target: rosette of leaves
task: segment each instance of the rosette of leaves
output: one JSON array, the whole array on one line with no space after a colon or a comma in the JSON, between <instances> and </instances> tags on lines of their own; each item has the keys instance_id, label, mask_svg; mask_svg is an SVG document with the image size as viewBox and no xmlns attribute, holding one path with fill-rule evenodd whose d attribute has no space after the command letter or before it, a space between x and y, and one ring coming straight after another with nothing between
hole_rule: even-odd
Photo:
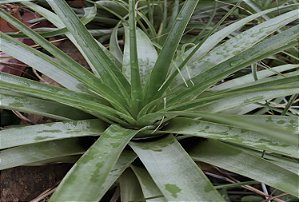
<instances>
[{"instance_id":1,"label":"rosette of leaves","mask_svg":"<svg viewBox=\"0 0 299 202\"><path fill-rule=\"evenodd\" d=\"M157 201L224 201L224 199L195 162L203 162L256 180L294 196L298 197L298 166L296 162L298 158L298 112L288 110L294 97L299 93L299 74L297 64L285 64L262 70L254 68L252 73L226 80L230 75L264 59L275 58L276 54L294 48L299 36L299 25L285 26L299 19L297 7L247 29L240 29L246 24L272 12L278 8L262 11L235 22L210 35L187 50L179 47L180 40L196 6L197 0L185 0L160 50L142 30L136 27L135 0L129 0L129 21L122 21L125 31L125 44L123 52L117 47L115 33L111 38L112 45L109 50L95 40L65 1L59 0L47 0L54 12L30 2L23 2L27 7L39 13L63 31L83 55L91 67L90 72L50 43L42 36L2 10L0 16L45 49L47 54L23 44L5 33L1 33L1 50L23 62L59 83L63 87L55 87L24 78L2 73L0 75L1 108L36 114L56 119L53 123L5 129L0 132L1 144L1 170L23 165L45 164L51 162L76 162L49 201L99 201L116 181L120 184L122 201L150 200ZM280 99L287 96L292 96L289 103L283 110L271 106L268 101L274 99ZM87 149L81 144L90 140L90 136L94 138L94 143ZM269 110L276 111L276 115L262 115Z\"/></svg>"}]
</instances>

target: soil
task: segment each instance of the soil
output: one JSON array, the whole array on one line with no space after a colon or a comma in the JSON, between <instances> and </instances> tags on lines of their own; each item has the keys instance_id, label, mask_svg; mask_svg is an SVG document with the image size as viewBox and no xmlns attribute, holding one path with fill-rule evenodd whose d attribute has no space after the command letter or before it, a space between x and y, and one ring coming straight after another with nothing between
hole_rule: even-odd
<instances>
[{"instance_id":1,"label":"soil","mask_svg":"<svg viewBox=\"0 0 299 202\"><path fill-rule=\"evenodd\" d=\"M0 176L0 186L1 188L0 201L3 202L30 201L34 199L49 188L53 188L60 182L72 165L70 164L51 164L51 165L28 167L18 167L5 170L1 171ZM46 199L41 200L45 201Z\"/></svg>"}]
</instances>

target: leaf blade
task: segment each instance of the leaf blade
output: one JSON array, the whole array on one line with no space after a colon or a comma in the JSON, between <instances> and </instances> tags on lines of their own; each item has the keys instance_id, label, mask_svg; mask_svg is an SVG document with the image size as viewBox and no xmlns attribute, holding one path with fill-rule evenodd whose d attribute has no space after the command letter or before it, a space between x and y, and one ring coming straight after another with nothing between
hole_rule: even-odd
<instances>
[{"instance_id":1,"label":"leaf blade","mask_svg":"<svg viewBox=\"0 0 299 202\"><path fill-rule=\"evenodd\" d=\"M178 15L176 20L170 32L174 34L168 35L168 36L158 57L154 67L151 73L149 81L147 84L146 92L145 95L147 96L146 99L150 99L150 97L155 95L159 88L160 88L166 77L172 60L177 47L185 29L190 18L199 0L190 0L186 1L182 9Z\"/></svg>"},{"instance_id":2,"label":"leaf blade","mask_svg":"<svg viewBox=\"0 0 299 202\"><path fill-rule=\"evenodd\" d=\"M194 86L187 89L185 87L179 88L173 93L177 96L172 98L169 102L173 102L178 101L179 98L185 97L185 98L199 94L206 90L211 86L217 82L224 78L230 74L247 66L253 63L270 55L272 55L280 51L292 46L296 43L295 41L299 35L299 25L298 25L280 33L269 38L256 45L241 53L237 56L229 59L202 73L196 77L192 79L195 84ZM178 92L183 91L183 94Z\"/></svg>"},{"instance_id":3,"label":"leaf blade","mask_svg":"<svg viewBox=\"0 0 299 202\"><path fill-rule=\"evenodd\" d=\"M129 39L130 47L130 54L131 84L131 99L132 103L131 108L135 117L136 117L140 107L141 107L141 103L143 99L143 95L140 76L139 69L138 56L137 49L136 28L136 19L135 4L135 0L129 0L129 31L130 41Z\"/></svg>"},{"instance_id":4,"label":"leaf blade","mask_svg":"<svg viewBox=\"0 0 299 202\"><path fill-rule=\"evenodd\" d=\"M91 118L92 116L74 108L55 102L45 100L27 96L23 96L14 94L10 92L9 93L2 90L0 90L0 108L5 109L14 110L27 113L40 115L43 116L59 120L77 120Z\"/></svg>"},{"instance_id":5,"label":"leaf blade","mask_svg":"<svg viewBox=\"0 0 299 202\"><path fill-rule=\"evenodd\" d=\"M141 143L131 142L130 145L137 154L143 163L157 185L167 200L190 200L213 201L224 201L206 177L176 140L175 138L168 136L169 137L151 142ZM171 164L171 169L168 168Z\"/></svg>"},{"instance_id":6,"label":"leaf blade","mask_svg":"<svg viewBox=\"0 0 299 202\"><path fill-rule=\"evenodd\" d=\"M135 175L132 171L131 169L127 169L120 177L119 179L120 189L120 195L121 201L128 201L126 202L133 201L144 201L143 193L142 193L140 185Z\"/></svg>"},{"instance_id":7,"label":"leaf blade","mask_svg":"<svg viewBox=\"0 0 299 202\"><path fill-rule=\"evenodd\" d=\"M166 200L163 196L161 192L149 174L144 168L139 167L131 165L131 167L138 179L144 196L147 202L153 201L160 202L165 202Z\"/></svg>"},{"instance_id":8,"label":"leaf blade","mask_svg":"<svg viewBox=\"0 0 299 202\"><path fill-rule=\"evenodd\" d=\"M110 172L113 168L117 161L122 151L127 144L130 140L137 132L137 131L130 130L122 128L116 125L111 125L104 133L85 153L72 168L68 173L59 186L56 191L51 197L50 201L68 201L74 199L84 201L95 201L99 200L102 193L104 189L99 189L99 186L102 187L108 177ZM92 194L84 194L87 188Z\"/></svg>"},{"instance_id":9,"label":"leaf blade","mask_svg":"<svg viewBox=\"0 0 299 202\"><path fill-rule=\"evenodd\" d=\"M55 67L60 69L74 78L96 91L102 91L94 85L102 82L97 78L85 68L75 61L69 56L34 31L22 23L17 19L10 15L2 9L0 11L0 17L4 18L8 22L17 28L25 34L32 39L38 44L39 44L55 57L68 66L69 67L65 67L65 65L61 65L57 62L52 69L55 73ZM17 44L25 50L27 48L21 43ZM59 82L60 78L50 77ZM16 53L12 56L17 56L18 58L19 53ZM33 52L34 55L33 49L28 49L26 50ZM28 56L31 60L35 57L31 56ZM6 40L10 39L11 42L13 38L6 38ZM10 51L10 53L14 54L14 51ZM39 66L35 66L40 70ZM24 59L26 56L21 57ZM24 50L22 50L22 51L24 55ZM39 65L42 66L44 65Z\"/></svg>"},{"instance_id":10,"label":"leaf blade","mask_svg":"<svg viewBox=\"0 0 299 202\"><path fill-rule=\"evenodd\" d=\"M121 94L126 100L129 98L128 91L125 87L128 82L121 73L120 71L113 62L99 46L95 41L95 40L88 31L68 5L65 1L55 0L47 0L48 3L61 19L61 20L65 25L68 29L87 57L96 69L96 70L104 82L105 83L113 88L117 92Z\"/></svg>"},{"instance_id":11,"label":"leaf blade","mask_svg":"<svg viewBox=\"0 0 299 202\"><path fill-rule=\"evenodd\" d=\"M10 168L42 161L54 159L58 157L62 157L81 154L85 152L80 143L78 139L74 138L75 139L69 139L58 141L48 142L44 142L33 145L26 145L12 148L1 151L0 155L1 159L0 170L2 170Z\"/></svg>"},{"instance_id":12,"label":"leaf blade","mask_svg":"<svg viewBox=\"0 0 299 202\"><path fill-rule=\"evenodd\" d=\"M220 45L211 50L213 46L214 46L227 36L232 33L236 29L241 28L244 24L249 22L254 19L272 11L274 11L279 8L274 8L258 13L252 15L238 21L226 27L212 35L201 47L193 56L192 60L188 63L188 71L192 78L193 77L226 60L248 49L253 46L257 43L261 41L275 31L289 23L298 19L298 11L294 10L284 14L278 16L270 20L266 21L251 28L243 32L232 38ZM183 70L182 73L187 80L189 79L188 75L187 70ZM178 77L177 81L183 80ZM199 61L198 58L203 58Z\"/></svg>"},{"instance_id":13,"label":"leaf blade","mask_svg":"<svg viewBox=\"0 0 299 202\"><path fill-rule=\"evenodd\" d=\"M5 129L0 131L0 136L1 142L0 149L4 149L17 146L32 144L49 141L59 140L69 138L81 137L86 136L99 136L105 129L106 125L99 120L94 119L92 120L75 121L67 122L58 122L21 127Z\"/></svg>"},{"instance_id":14,"label":"leaf blade","mask_svg":"<svg viewBox=\"0 0 299 202\"><path fill-rule=\"evenodd\" d=\"M50 100L76 108L91 114L101 119L105 119L109 117L109 118L123 122L122 120L118 119L115 113L121 113L117 111L106 105L106 103L102 100L89 94L84 93L80 93L68 90L63 88L51 86L27 79L20 77L14 76L0 72L0 88L8 90L11 90L32 96L45 99ZM128 115L127 117L129 120L130 118Z\"/></svg>"},{"instance_id":15,"label":"leaf blade","mask_svg":"<svg viewBox=\"0 0 299 202\"><path fill-rule=\"evenodd\" d=\"M191 152L191 156L196 160L202 161L239 174L249 177L258 181L261 181L271 186L279 189L298 197L298 186L299 176L287 170L281 168L263 159L246 153L233 147L221 142L208 140L210 141L205 142Z\"/></svg>"},{"instance_id":16,"label":"leaf blade","mask_svg":"<svg viewBox=\"0 0 299 202\"><path fill-rule=\"evenodd\" d=\"M49 56L26 45L1 32L0 34L1 44L1 50L8 54L25 63L56 81L63 86L71 90L77 91L81 92L84 88L82 84L76 79L70 76L57 67L62 66L56 62Z\"/></svg>"},{"instance_id":17,"label":"leaf blade","mask_svg":"<svg viewBox=\"0 0 299 202\"><path fill-rule=\"evenodd\" d=\"M215 123L206 121L196 120L189 118L181 118L177 117L170 121L164 130L165 133L181 134L199 137L215 139L231 143L245 146L250 147L254 149L263 150L276 153L281 154L295 158L299 158L296 146L291 146L281 143L275 138L268 137L256 132L238 128L233 128L229 126L222 124ZM296 127L298 127L298 124L296 124L296 118L289 117L275 116L256 116L252 115L252 120L259 120L257 121L266 124L270 122L274 123L278 125L283 128L291 128L291 130L296 131Z\"/></svg>"}]
</instances>

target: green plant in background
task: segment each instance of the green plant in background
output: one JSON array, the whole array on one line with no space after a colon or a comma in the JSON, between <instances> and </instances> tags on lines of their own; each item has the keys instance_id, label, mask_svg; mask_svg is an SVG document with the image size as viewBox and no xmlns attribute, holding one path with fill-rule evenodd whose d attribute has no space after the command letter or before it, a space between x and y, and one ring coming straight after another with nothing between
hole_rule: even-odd
<instances>
[{"instance_id":1,"label":"green plant in background","mask_svg":"<svg viewBox=\"0 0 299 202\"><path fill-rule=\"evenodd\" d=\"M288 110L299 91L299 73L297 64L283 64L263 70L257 69L256 63L264 59L273 58L278 53L295 49L299 34L299 25L285 26L299 19L297 6L286 6L257 12L222 28L218 31L213 30L203 38L189 47L179 44L198 1L188 0L184 2L182 8L173 12L172 23L167 28L167 36L151 39L145 31L136 27L137 18L134 0L129 0L129 20L122 16L121 22L125 32L124 52L118 46L116 28L111 37L109 50L95 40L85 26L95 15L95 7L88 8L81 21L66 2L61 0L46 0L55 13L31 2L23 2L24 5L40 14L56 26L55 34L65 34L76 46L91 66L92 73L76 62L45 39L46 34L40 34L27 27L3 10L0 11L0 16L33 40L49 53L44 53L19 42L7 34L1 32L1 50L46 75L59 83L63 87L55 87L4 73L0 73L1 108L36 114L56 119L53 123L6 129L0 132L1 144L1 170L23 165L45 164L51 162L76 162L63 180L50 200L55 201L99 201L118 179L120 186L122 201L144 200L149 201L224 201L223 197L212 184L195 162L207 163L261 182L294 196L298 197L298 133L298 111ZM279 99L290 95L294 95L285 109L281 110L271 107L267 100ZM278 10L289 9L274 17L266 20L246 30L240 31L246 24ZM254 72L231 79L225 78L251 65ZM90 136L95 137L95 142L86 150L83 144L90 141ZM274 115L264 115L265 109L279 111ZM257 110L263 106L263 111ZM216 26L221 25L222 19Z\"/></svg>"}]
</instances>

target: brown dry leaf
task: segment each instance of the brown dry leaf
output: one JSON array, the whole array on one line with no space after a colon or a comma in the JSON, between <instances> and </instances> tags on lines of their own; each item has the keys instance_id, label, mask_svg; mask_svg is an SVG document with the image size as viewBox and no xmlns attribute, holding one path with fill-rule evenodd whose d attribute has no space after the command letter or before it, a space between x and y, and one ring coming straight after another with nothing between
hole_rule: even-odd
<instances>
[{"instance_id":1,"label":"brown dry leaf","mask_svg":"<svg viewBox=\"0 0 299 202\"><path fill-rule=\"evenodd\" d=\"M61 87L61 85L57 83L57 82L50 78L44 75L42 75L40 79L40 82L43 83L50 84L48 85L54 86Z\"/></svg>"},{"instance_id":2,"label":"brown dry leaf","mask_svg":"<svg viewBox=\"0 0 299 202\"><path fill-rule=\"evenodd\" d=\"M0 72L4 72L19 76L21 76L24 72L27 66L21 62L11 57L4 53L0 53ZM32 12L27 11L29 10L23 10L20 6L13 4L5 4L0 6L0 7L4 9L12 15L27 25L30 26L29 21L38 17ZM0 31L5 32L18 32L18 30L13 26L4 20L4 19L0 18ZM33 40L20 38L18 40L28 45L32 45L34 44Z\"/></svg>"},{"instance_id":3,"label":"brown dry leaf","mask_svg":"<svg viewBox=\"0 0 299 202\"><path fill-rule=\"evenodd\" d=\"M88 64L82 55L74 45L69 41L65 41L61 43L58 46L61 50L67 54L80 64L88 69L90 69Z\"/></svg>"},{"instance_id":4,"label":"brown dry leaf","mask_svg":"<svg viewBox=\"0 0 299 202\"><path fill-rule=\"evenodd\" d=\"M77 8L81 8L85 6L85 0L68 0L69 4L72 6Z\"/></svg>"},{"instance_id":5,"label":"brown dry leaf","mask_svg":"<svg viewBox=\"0 0 299 202\"><path fill-rule=\"evenodd\" d=\"M54 122L54 119L49 118L33 114L25 114L26 118L28 118L32 123L37 124L41 124Z\"/></svg>"},{"instance_id":6,"label":"brown dry leaf","mask_svg":"<svg viewBox=\"0 0 299 202\"><path fill-rule=\"evenodd\" d=\"M6 5L1 5L1 8L5 9L7 11L12 15L17 18L17 19L22 20L20 12L20 6L15 5L11 4L4 4ZM17 29L5 21L4 19L0 18L0 31L5 32L11 32L18 31Z\"/></svg>"}]
</instances>

